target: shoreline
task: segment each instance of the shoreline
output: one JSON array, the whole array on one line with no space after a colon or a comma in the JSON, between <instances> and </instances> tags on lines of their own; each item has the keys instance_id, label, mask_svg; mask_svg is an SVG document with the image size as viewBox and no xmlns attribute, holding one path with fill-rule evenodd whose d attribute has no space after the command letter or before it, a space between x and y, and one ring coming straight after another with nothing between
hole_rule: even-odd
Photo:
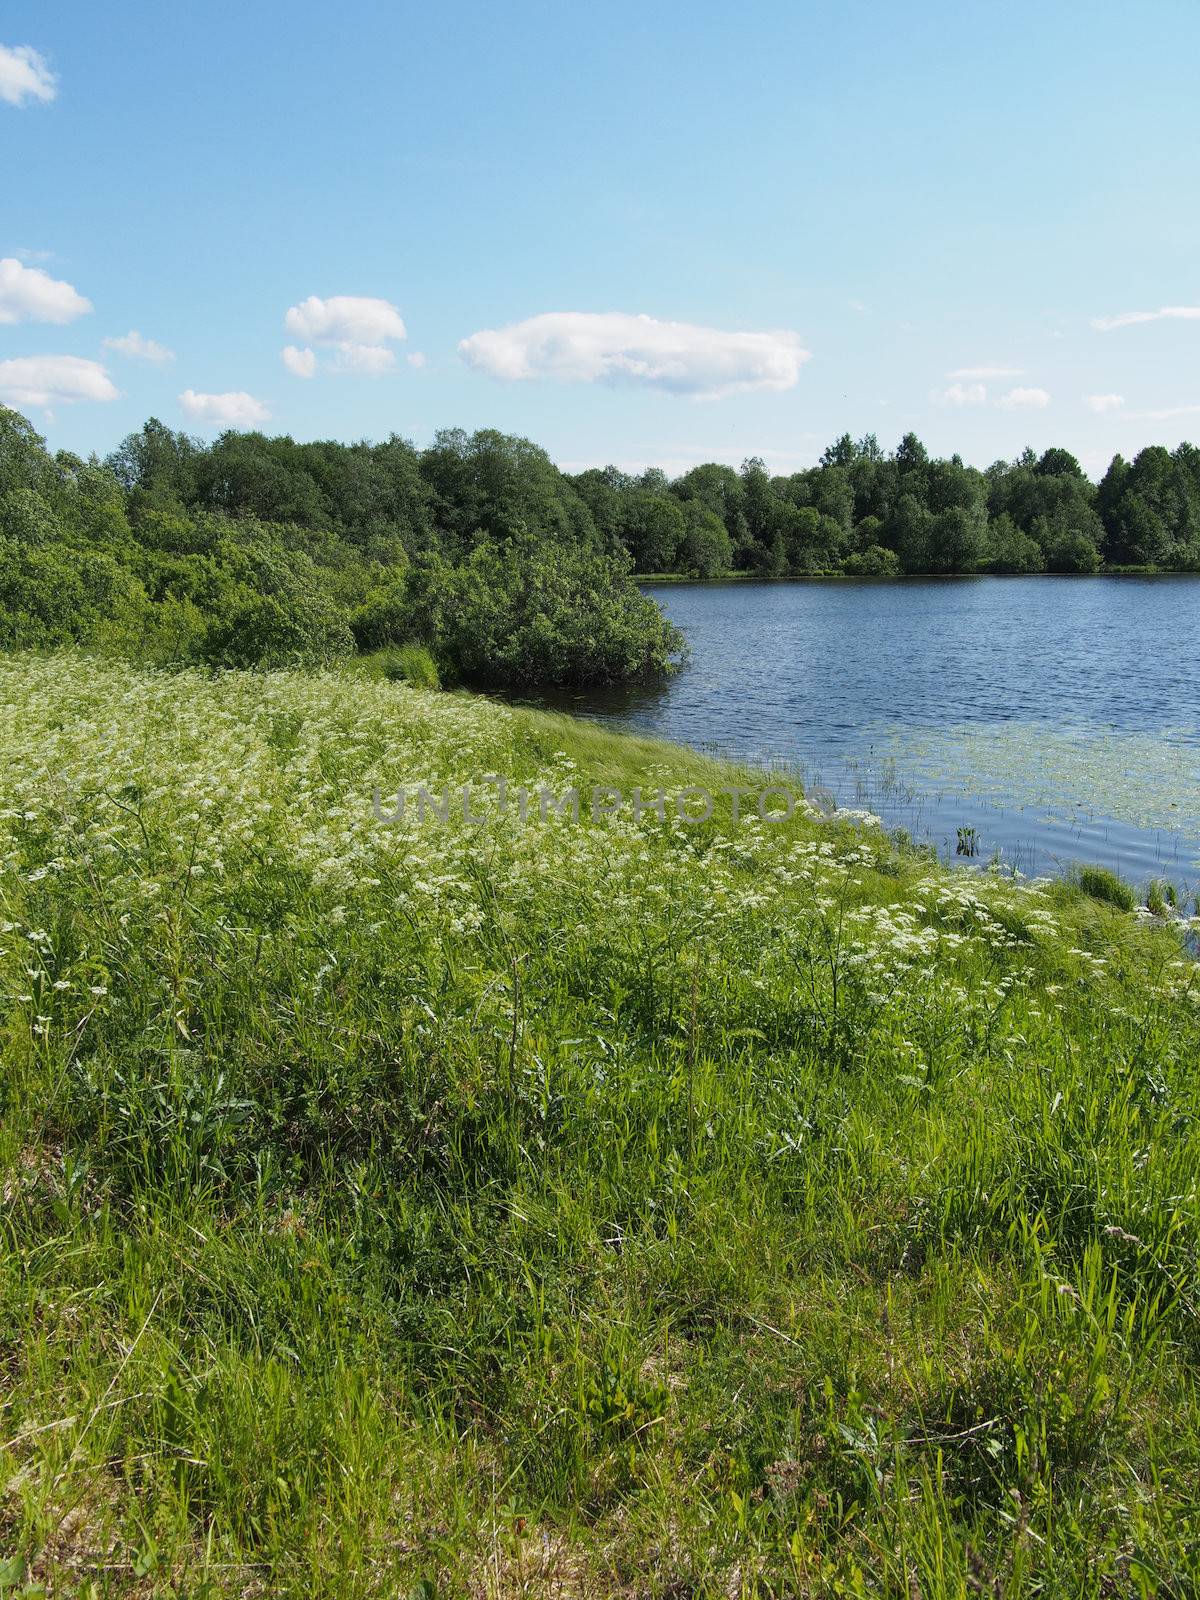
<instances>
[{"instance_id":1,"label":"shoreline","mask_svg":"<svg viewBox=\"0 0 1200 1600\"><path fill-rule=\"evenodd\" d=\"M736 571L704 578L687 574L632 574L633 581L639 585L685 584L714 586L732 583L773 583L842 582L879 585L915 582L1008 579L1060 579L1075 580L1125 578L1149 578L1160 579L1193 578L1200 574L1200 569L1166 569L1150 567L1113 567L1089 573L1057 572L1002 573L996 572L863 574L833 572L769 575Z\"/></svg>"}]
</instances>

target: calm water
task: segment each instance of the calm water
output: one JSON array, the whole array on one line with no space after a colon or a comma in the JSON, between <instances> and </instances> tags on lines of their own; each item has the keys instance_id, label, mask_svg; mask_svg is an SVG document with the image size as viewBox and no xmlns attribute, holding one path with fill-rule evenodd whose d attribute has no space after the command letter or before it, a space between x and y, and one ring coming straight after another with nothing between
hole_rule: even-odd
<instances>
[{"instance_id":1,"label":"calm water","mask_svg":"<svg viewBox=\"0 0 1200 1600\"><path fill-rule=\"evenodd\" d=\"M959 827L975 827L984 859L995 853L1027 874L1053 872L1079 860L1109 865L1139 884L1163 874L1184 888L1200 881L1200 576L1155 578L1010 578L656 585L646 586L690 640L692 662L673 682L654 690L561 697L564 709L741 759L796 768L807 784L823 786L843 805L862 805L954 856Z\"/></svg>"}]
</instances>

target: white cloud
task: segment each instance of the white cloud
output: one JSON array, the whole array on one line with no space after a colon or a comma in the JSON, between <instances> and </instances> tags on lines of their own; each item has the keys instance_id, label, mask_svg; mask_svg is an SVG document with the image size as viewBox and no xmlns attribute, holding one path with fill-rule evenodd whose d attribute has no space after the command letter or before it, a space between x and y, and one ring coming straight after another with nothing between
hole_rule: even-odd
<instances>
[{"instance_id":1,"label":"white cloud","mask_svg":"<svg viewBox=\"0 0 1200 1600\"><path fill-rule=\"evenodd\" d=\"M18 107L33 99L48 103L55 98L57 91L57 80L42 56L29 46L0 46L0 100Z\"/></svg>"},{"instance_id":2,"label":"white cloud","mask_svg":"<svg viewBox=\"0 0 1200 1600\"><path fill-rule=\"evenodd\" d=\"M289 344L281 351L281 358L285 366L294 376L304 379L313 378L316 368L316 356L311 348L301 348Z\"/></svg>"},{"instance_id":3,"label":"white cloud","mask_svg":"<svg viewBox=\"0 0 1200 1600\"><path fill-rule=\"evenodd\" d=\"M418 369L423 369L427 363L426 355L423 352L417 351L411 353L406 356L407 363L412 367Z\"/></svg>"},{"instance_id":4,"label":"white cloud","mask_svg":"<svg viewBox=\"0 0 1200 1600\"><path fill-rule=\"evenodd\" d=\"M569 382L629 383L707 399L756 390L782 391L793 387L809 354L793 331L731 332L626 313L557 312L539 315L501 329L480 331L460 342L459 351L470 366L493 377L511 380L549 378Z\"/></svg>"},{"instance_id":5,"label":"white cloud","mask_svg":"<svg viewBox=\"0 0 1200 1600\"><path fill-rule=\"evenodd\" d=\"M1085 403L1092 412L1099 414L1108 413L1119 409L1125 405L1124 396L1113 393L1091 395L1085 396Z\"/></svg>"},{"instance_id":6,"label":"white cloud","mask_svg":"<svg viewBox=\"0 0 1200 1600\"><path fill-rule=\"evenodd\" d=\"M103 366L92 360L71 356L32 356L0 361L0 400L16 407L45 407L82 401L112 401L119 395Z\"/></svg>"},{"instance_id":7,"label":"white cloud","mask_svg":"<svg viewBox=\"0 0 1200 1600\"><path fill-rule=\"evenodd\" d=\"M987 402L987 390L984 384L978 382L967 384L956 382L943 390L931 392L931 398L935 404L947 406L969 407L980 406Z\"/></svg>"},{"instance_id":8,"label":"white cloud","mask_svg":"<svg viewBox=\"0 0 1200 1600\"><path fill-rule=\"evenodd\" d=\"M937 406L980 407L989 403L989 390L982 381L956 381L945 389L931 391L930 398ZM1048 392L1040 387L1012 387L990 403L1003 410L1042 409L1049 405L1051 398ZM959 369L947 376L960 378L1011 375L1013 369L991 368Z\"/></svg>"},{"instance_id":9,"label":"white cloud","mask_svg":"<svg viewBox=\"0 0 1200 1600\"><path fill-rule=\"evenodd\" d=\"M271 413L264 404L244 391L234 391L217 394L199 393L187 388L178 398L183 410L194 419L231 427L267 421Z\"/></svg>"},{"instance_id":10,"label":"white cloud","mask_svg":"<svg viewBox=\"0 0 1200 1600\"><path fill-rule=\"evenodd\" d=\"M28 267L15 257L0 258L0 325L27 321L64 324L92 311L92 304L65 281L54 279L38 267Z\"/></svg>"},{"instance_id":11,"label":"white cloud","mask_svg":"<svg viewBox=\"0 0 1200 1600\"><path fill-rule=\"evenodd\" d=\"M338 370L377 374L395 369L396 355L384 345L345 341L338 344L334 364Z\"/></svg>"},{"instance_id":12,"label":"white cloud","mask_svg":"<svg viewBox=\"0 0 1200 1600\"><path fill-rule=\"evenodd\" d=\"M392 340L403 341L407 336L405 326L397 308L386 299L337 295L326 300L316 296L311 296L286 312L285 323L287 330L309 341L317 343L379 345Z\"/></svg>"},{"instance_id":13,"label":"white cloud","mask_svg":"<svg viewBox=\"0 0 1200 1600\"><path fill-rule=\"evenodd\" d=\"M983 380L991 380L1021 376L1024 369L999 366L979 366L954 369L945 375L952 380L965 380L975 382Z\"/></svg>"},{"instance_id":14,"label":"white cloud","mask_svg":"<svg viewBox=\"0 0 1200 1600\"><path fill-rule=\"evenodd\" d=\"M1121 327L1167 319L1190 320L1200 320L1200 306L1176 306L1163 308L1153 311L1132 311L1092 319L1092 327L1100 331L1111 331Z\"/></svg>"},{"instance_id":15,"label":"white cloud","mask_svg":"<svg viewBox=\"0 0 1200 1600\"><path fill-rule=\"evenodd\" d=\"M285 328L312 344L331 347L335 352L332 364L336 370L373 374L389 371L395 367L396 359L388 344L406 340L407 330L397 308L387 300L373 297L335 296L328 299L312 296L287 310ZM318 367L315 351L288 346L283 355L284 362L297 376L311 377Z\"/></svg>"},{"instance_id":16,"label":"white cloud","mask_svg":"<svg viewBox=\"0 0 1200 1600\"><path fill-rule=\"evenodd\" d=\"M174 352L152 339L145 338L136 330L131 330L128 334L117 337L106 337L103 341L104 347L126 357L156 363L168 362L174 359Z\"/></svg>"},{"instance_id":17,"label":"white cloud","mask_svg":"<svg viewBox=\"0 0 1200 1600\"><path fill-rule=\"evenodd\" d=\"M1016 387L1010 390L997 401L999 407L1006 410L1025 409L1043 409L1050 404L1051 397L1046 390L1036 387Z\"/></svg>"}]
</instances>

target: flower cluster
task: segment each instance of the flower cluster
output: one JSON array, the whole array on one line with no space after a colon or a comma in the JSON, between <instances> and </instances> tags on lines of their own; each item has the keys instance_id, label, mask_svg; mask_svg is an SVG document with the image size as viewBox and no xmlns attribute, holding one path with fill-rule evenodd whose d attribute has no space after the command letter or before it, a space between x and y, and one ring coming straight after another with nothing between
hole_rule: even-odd
<instances>
[{"instance_id":1,"label":"flower cluster","mask_svg":"<svg viewBox=\"0 0 1200 1600\"><path fill-rule=\"evenodd\" d=\"M33 1034L85 1027L96 1008L116 1001L106 962L117 937L168 939L197 908L230 937L274 938L318 927L325 952L310 982L326 984L342 945L406 926L446 948L540 948L584 974L721 967L762 1003L787 1008L801 984L819 1010L849 974L869 1011L873 1038L886 1011L898 1037L933 1004L950 1007L967 1023L1009 1009L1015 991L1037 992L1039 1010L1061 1008L1079 980L1104 977L1105 955L1065 940L1046 885L930 868L898 854L875 819L799 805L785 827L744 806L700 827L654 809L546 810L539 827L526 827L516 807L487 807L467 822L452 809L432 827L413 806L381 826L377 796L423 788L434 794L498 774L513 791L562 793L591 780L572 758L529 735L531 715L488 702L330 674L162 674L65 657L0 660L0 975L7 1000L27 1009ZM85 908L95 935L67 951L43 931L69 899ZM637 774L645 786L683 787L664 763ZM185 995L170 998L181 1033L187 1030Z\"/></svg>"}]
</instances>

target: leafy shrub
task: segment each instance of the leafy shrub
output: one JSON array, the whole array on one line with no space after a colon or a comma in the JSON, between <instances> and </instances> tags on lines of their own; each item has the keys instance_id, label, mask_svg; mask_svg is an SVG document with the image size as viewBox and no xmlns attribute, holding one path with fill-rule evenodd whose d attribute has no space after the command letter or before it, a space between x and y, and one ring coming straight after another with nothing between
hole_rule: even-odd
<instances>
[{"instance_id":1,"label":"leafy shrub","mask_svg":"<svg viewBox=\"0 0 1200 1600\"><path fill-rule=\"evenodd\" d=\"M650 677L671 671L684 650L683 636L633 583L626 561L585 548L539 544L527 534L501 544L486 539L478 544L467 561L458 567L430 566L413 570L415 607L425 615L435 654L451 663L467 679L513 686L607 683Z\"/></svg>"},{"instance_id":2,"label":"leafy shrub","mask_svg":"<svg viewBox=\"0 0 1200 1600\"><path fill-rule=\"evenodd\" d=\"M353 641L346 620L328 597L316 591L299 592L290 595L246 594L227 616L217 620L210 628L204 646L205 656L212 664L227 667L261 666L267 668L326 665L353 654Z\"/></svg>"},{"instance_id":3,"label":"leafy shrub","mask_svg":"<svg viewBox=\"0 0 1200 1600\"><path fill-rule=\"evenodd\" d=\"M1079 530L1068 529L1062 533L1050 529L1043 533L1046 566L1048 570L1060 573L1090 574L1098 571L1102 563L1101 557L1094 541L1085 533ZM1035 533L1041 531L1035 524Z\"/></svg>"},{"instance_id":4,"label":"leafy shrub","mask_svg":"<svg viewBox=\"0 0 1200 1600\"><path fill-rule=\"evenodd\" d=\"M132 633L145 601L135 577L107 553L70 549L58 543L22 544L0 535L0 649L40 648L66 643L92 643L103 630Z\"/></svg>"},{"instance_id":5,"label":"leafy shrub","mask_svg":"<svg viewBox=\"0 0 1200 1600\"><path fill-rule=\"evenodd\" d=\"M895 552L877 544L870 546L864 551L850 555L844 562L844 571L848 576L893 577L898 575L900 570L900 562Z\"/></svg>"},{"instance_id":6,"label":"leafy shrub","mask_svg":"<svg viewBox=\"0 0 1200 1600\"><path fill-rule=\"evenodd\" d=\"M371 651L402 643L409 635L412 629L411 612L403 579L373 592L363 604L354 611L350 619L350 627L359 651Z\"/></svg>"},{"instance_id":7,"label":"leafy shrub","mask_svg":"<svg viewBox=\"0 0 1200 1600\"><path fill-rule=\"evenodd\" d=\"M114 651L155 665L174 666L197 663L204 659L209 619L191 599L168 594L159 604L146 606L142 615L137 638L120 639L114 632L104 640Z\"/></svg>"}]
</instances>

